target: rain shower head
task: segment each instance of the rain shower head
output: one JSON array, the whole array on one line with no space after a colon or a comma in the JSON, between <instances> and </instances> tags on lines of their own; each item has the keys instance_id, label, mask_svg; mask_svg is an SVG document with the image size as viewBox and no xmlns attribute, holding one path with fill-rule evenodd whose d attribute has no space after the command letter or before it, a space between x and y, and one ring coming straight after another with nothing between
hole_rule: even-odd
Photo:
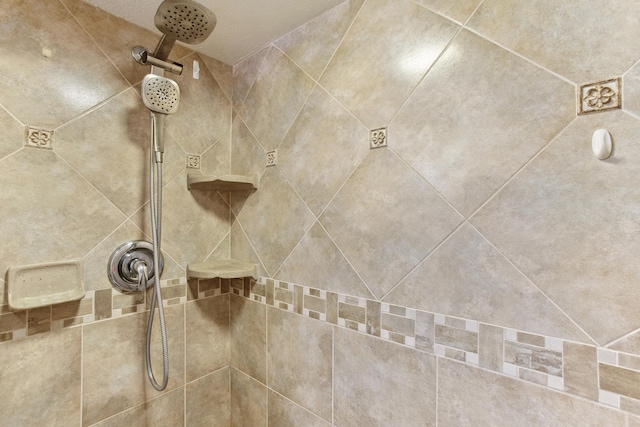
<instances>
[{"instance_id":1,"label":"rain shower head","mask_svg":"<svg viewBox=\"0 0 640 427\"><path fill-rule=\"evenodd\" d=\"M197 44L203 42L211 33L215 27L217 22L215 14L206 7L192 0L165 0L159 7L156 13L154 20L156 27L164 34L153 55L156 58L166 61L171 50L176 40L190 44Z\"/></svg>"}]
</instances>

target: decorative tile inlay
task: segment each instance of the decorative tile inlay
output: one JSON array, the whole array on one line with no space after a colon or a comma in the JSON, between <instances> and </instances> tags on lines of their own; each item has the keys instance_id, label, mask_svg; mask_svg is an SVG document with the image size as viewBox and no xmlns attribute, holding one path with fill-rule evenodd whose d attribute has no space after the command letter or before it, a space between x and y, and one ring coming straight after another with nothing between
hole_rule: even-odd
<instances>
[{"instance_id":1,"label":"decorative tile inlay","mask_svg":"<svg viewBox=\"0 0 640 427\"><path fill-rule=\"evenodd\" d=\"M186 167L192 169L200 169L200 156L196 155L187 155Z\"/></svg>"},{"instance_id":2,"label":"decorative tile inlay","mask_svg":"<svg viewBox=\"0 0 640 427\"><path fill-rule=\"evenodd\" d=\"M277 152L278 151L275 150L267 152L267 159L266 166L268 167L272 166L276 166L277 162Z\"/></svg>"},{"instance_id":3,"label":"decorative tile inlay","mask_svg":"<svg viewBox=\"0 0 640 427\"><path fill-rule=\"evenodd\" d=\"M578 105L579 103L579 114L585 114L620 108L622 104L621 99L622 95L621 88L621 80L620 77L599 82L584 84L580 86Z\"/></svg>"},{"instance_id":4,"label":"decorative tile inlay","mask_svg":"<svg viewBox=\"0 0 640 427\"><path fill-rule=\"evenodd\" d=\"M376 148L387 147L387 127L376 129L370 131L370 148L372 149Z\"/></svg>"},{"instance_id":5,"label":"decorative tile inlay","mask_svg":"<svg viewBox=\"0 0 640 427\"><path fill-rule=\"evenodd\" d=\"M27 125L26 130L25 146L38 148L51 149L52 147L53 137L54 131L28 126Z\"/></svg>"}]
</instances>

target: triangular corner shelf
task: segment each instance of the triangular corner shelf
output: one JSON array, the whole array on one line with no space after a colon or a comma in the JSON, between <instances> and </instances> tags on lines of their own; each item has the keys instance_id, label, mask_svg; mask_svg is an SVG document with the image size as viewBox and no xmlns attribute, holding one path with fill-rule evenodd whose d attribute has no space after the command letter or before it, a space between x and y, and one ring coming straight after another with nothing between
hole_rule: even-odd
<instances>
[{"instance_id":1,"label":"triangular corner shelf","mask_svg":"<svg viewBox=\"0 0 640 427\"><path fill-rule=\"evenodd\" d=\"M193 190L233 191L248 190L257 189L259 184L259 177L257 174L251 175L226 175L216 176L206 175L188 174L187 181L188 189Z\"/></svg>"},{"instance_id":2,"label":"triangular corner shelf","mask_svg":"<svg viewBox=\"0 0 640 427\"><path fill-rule=\"evenodd\" d=\"M220 260L199 263L187 264L187 277L203 279L220 278L226 279L250 277L257 279L257 264L230 259Z\"/></svg>"}]
</instances>

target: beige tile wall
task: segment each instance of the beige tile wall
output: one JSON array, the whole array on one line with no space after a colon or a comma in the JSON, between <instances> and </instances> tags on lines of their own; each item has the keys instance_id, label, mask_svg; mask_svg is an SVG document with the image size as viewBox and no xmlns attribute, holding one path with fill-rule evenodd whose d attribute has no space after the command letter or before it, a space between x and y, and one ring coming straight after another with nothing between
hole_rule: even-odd
<instances>
[{"instance_id":1,"label":"beige tile wall","mask_svg":"<svg viewBox=\"0 0 640 427\"><path fill-rule=\"evenodd\" d=\"M203 156L203 171L230 170L232 67L177 46L171 57L185 64L185 74L176 78L183 92L179 113L167 119L166 146L163 179L164 186L163 245L165 268L163 283L169 342L170 378L166 392L155 392L146 378L143 347L147 321L148 296L143 293L123 294L113 290L106 276L108 256L120 245L130 240L148 239L147 188L150 119L139 94L139 83L149 70L133 62L129 50L137 44L153 49L160 36L127 23L79 0L4 1L0 7L0 150L0 268L3 274L9 266L74 259L83 259L86 296L82 301L18 312L8 310L5 280L0 280L0 426L160 425L167 426L230 425L229 311L228 283L208 282L186 284L185 264L229 254L230 210L227 200L217 194L190 194L186 188L186 155ZM54 134L50 149L25 147L26 126ZM152 357L157 379L161 379L162 356L155 336ZM195 59L201 63L200 80L192 80L190 70Z\"/></svg>"},{"instance_id":2,"label":"beige tile wall","mask_svg":"<svg viewBox=\"0 0 640 427\"><path fill-rule=\"evenodd\" d=\"M231 291L254 301L248 306L263 316L260 303L266 304L266 347L256 366L267 364L267 380L254 376L269 392L265 419L288 426L297 416L312 415L334 425L631 425L638 421L628 414L640 414L637 386L640 318L636 308L640 270L637 258L640 230L639 94L637 2L626 0L607 2L500 1L349 0L234 66L234 111L232 167L262 175L261 187L256 193L232 195L231 254L260 264L260 281ZM622 108L578 116L580 85L619 78L622 84L614 98L622 97ZM235 325L231 347L250 348L254 360L265 339L261 330L248 331ZM615 143L612 157L602 162L591 151L591 136L597 128L608 128ZM324 373L314 371L328 363L333 372L332 414L326 410ZM387 147L370 149L367 132L387 127ZM332 335L333 361L324 360L317 342ZM317 380L304 381L307 393L299 394L300 378L313 371ZM277 165L266 168L266 151L277 151ZM292 406L290 419L281 420L282 402ZM233 366L250 375L245 359ZM303 369L311 357L316 363Z\"/></svg>"}]
</instances>

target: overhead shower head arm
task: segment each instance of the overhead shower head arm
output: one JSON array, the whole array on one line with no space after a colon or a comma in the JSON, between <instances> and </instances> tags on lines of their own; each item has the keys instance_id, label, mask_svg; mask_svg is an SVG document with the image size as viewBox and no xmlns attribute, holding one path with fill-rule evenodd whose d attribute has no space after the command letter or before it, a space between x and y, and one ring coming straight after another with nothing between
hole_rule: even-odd
<instances>
[{"instance_id":1,"label":"overhead shower head arm","mask_svg":"<svg viewBox=\"0 0 640 427\"><path fill-rule=\"evenodd\" d=\"M142 65L153 65L180 76L183 70L183 65L176 62L169 62L159 59L158 57L149 55L147 49L140 46L136 46L132 49L131 54L135 61Z\"/></svg>"}]
</instances>

